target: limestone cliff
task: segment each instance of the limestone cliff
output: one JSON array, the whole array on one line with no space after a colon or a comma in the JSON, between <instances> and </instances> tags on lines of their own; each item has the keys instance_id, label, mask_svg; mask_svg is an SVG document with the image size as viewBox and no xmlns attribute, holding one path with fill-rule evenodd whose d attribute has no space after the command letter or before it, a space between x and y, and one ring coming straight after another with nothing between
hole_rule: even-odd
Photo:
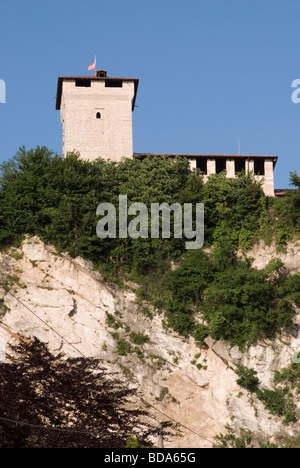
<instances>
[{"instance_id":1,"label":"limestone cliff","mask_svg":"<svg viewBox=\"0 0 300 468\"><path fill-rule=\"evenodd\" d=\"M291 437L299 433L300 424L283 425L282 420L268 412L261 401L237 384L237 376L234 370L238 364L255 369L261 382L265 387L272 388L274 371L288 366L295 351L300 351L300 335L282 337L272 342L262 342L242 353L220 341L207 340L207 349L199 349L192 339L186 340L163 327L163 317L159 315L150 318L136 302L136 297L131 287L122 289L113 284L105 283L98 272L94 271L91 264L80 258L72 259L67 255L59 253L36 238L27 238L20 249L13 249L0 255L0 281L7 286L0 291L0 313L2 317L0 325L0 359L5 360L9 342L15 340L18 334L29 337L37 337L48 345L53 352L63 351L68 356L82 355L100 358L111 373L118 372L125 383L138 387L140 398L134 403L141 405L157 423L164 421L179 422L178 428L165 443L166 447L211 447L217 434L224 433L227 423L235 429L248 428L262 440L271 439L281 434ZM263 268L273 256L280 257L273 246L267 249L264 245L258 245L248 254L255 259L254 267ZM281 257L291 272L300 271L300 247L294 244ZM300 314L295 318L300 322Z\"/></svg>"}]
</instances>

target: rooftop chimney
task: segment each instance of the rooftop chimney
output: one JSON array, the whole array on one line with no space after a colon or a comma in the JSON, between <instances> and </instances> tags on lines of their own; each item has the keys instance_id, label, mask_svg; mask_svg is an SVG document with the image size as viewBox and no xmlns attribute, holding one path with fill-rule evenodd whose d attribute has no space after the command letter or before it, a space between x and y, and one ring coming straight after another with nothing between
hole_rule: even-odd
<instances>
[{"instance_id":1,"label":"rooftop chimney","mask_svg":"<svg viewBox=\"0 0 300 468\"><path fill-rule=\"evenodd\" d=\"M97 70L99 71L95 71L94 74L95 77L107 77L107 71L105 70Z\"/></svg>"}]
</instances>

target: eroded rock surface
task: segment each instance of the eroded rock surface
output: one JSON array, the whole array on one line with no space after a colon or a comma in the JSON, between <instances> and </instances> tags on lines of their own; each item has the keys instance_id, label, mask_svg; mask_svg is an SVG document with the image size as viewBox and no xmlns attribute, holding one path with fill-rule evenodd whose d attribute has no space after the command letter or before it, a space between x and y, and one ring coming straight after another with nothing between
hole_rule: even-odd
<instances>
[{"instance_id":1,"label":"eroded rock surface","mask_svg":"<svg viewBox=\"0 0 300 468\"><path fill-rule=\"evenodd\" d=\"M125 384L137 387L141 398L135 404L143 405L142 400L150 403L149 414L156 422L172 420L178 422L180 434L175 432L165 443L166 447L211 447L217 434L225 432L226 423L236 428L246 427L266 440L280 433L295 435L299 433L299 425L283 426L280 419L270 414L259 400L236 383L237 376L233 369L239 364L255 369L261 382L271 389L273 380L273 372L289 365L293 353L300 349L300 336L283 338L272 342L265 342L251 347L244 353L220 341L207 340L207 349L199 349L192 339L186 340L164 329L162 325L163 316L155 315L153 319L145 317L135 301L136 297L133 291L104 283L100 274L93 269L90 263L80 258L72 259L67 255L57 253L54 248L47 246L36 237L25 240L21 248L0 255L0 273L1 283L7 279L10 287L1 289L3 317L0 326L0 360L5 360L8 345L19 334L28 337L36 337L47 344L53 352L63 351L68 356L84 356L101 358L111 374L118 372ZM300 248L294 245L294 253L287 258L289 267L292 271L300 271L299 263ZM256 267L262 267L273 255L272 251L262 254L253 250L252 256L256 255ZM129 336L134 332L150 337L144 344L135 344ZM130 352L124 354L120 346L120 340L130 344Z\"/></svg>"}]
</instances>

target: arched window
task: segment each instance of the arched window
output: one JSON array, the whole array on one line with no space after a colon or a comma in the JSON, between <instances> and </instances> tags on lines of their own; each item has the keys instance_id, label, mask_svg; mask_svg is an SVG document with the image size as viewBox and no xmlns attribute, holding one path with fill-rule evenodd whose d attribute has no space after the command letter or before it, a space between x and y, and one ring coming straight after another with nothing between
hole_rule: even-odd
<instances>
[{"instance_id":1,"label":"arched window","mask_svg":"<svg viewBox=\"0 0 300 468\"><path fill-rule=\"evenodd\" d=\"M101 114L102 113L98 112L96 114L96 119L101 119Z\"/></svg>"}]
</instances>

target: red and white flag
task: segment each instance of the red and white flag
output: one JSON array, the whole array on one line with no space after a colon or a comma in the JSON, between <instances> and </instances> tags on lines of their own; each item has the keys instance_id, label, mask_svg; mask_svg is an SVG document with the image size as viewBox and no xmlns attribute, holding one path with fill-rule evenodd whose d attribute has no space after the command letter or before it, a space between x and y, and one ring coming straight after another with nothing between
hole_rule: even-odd
<instances>
[{"instance_id":1,"label":"red and white flag","mask_svg":"<svg viewBox=\"0 0 300 468\"><path fill-rule=\"evenodd\" d=\"M94 59L94 60L90 65L88 68L88 71L90 71L94 69L96 69L96 55Z\"/></svg>"}]
</instances>

